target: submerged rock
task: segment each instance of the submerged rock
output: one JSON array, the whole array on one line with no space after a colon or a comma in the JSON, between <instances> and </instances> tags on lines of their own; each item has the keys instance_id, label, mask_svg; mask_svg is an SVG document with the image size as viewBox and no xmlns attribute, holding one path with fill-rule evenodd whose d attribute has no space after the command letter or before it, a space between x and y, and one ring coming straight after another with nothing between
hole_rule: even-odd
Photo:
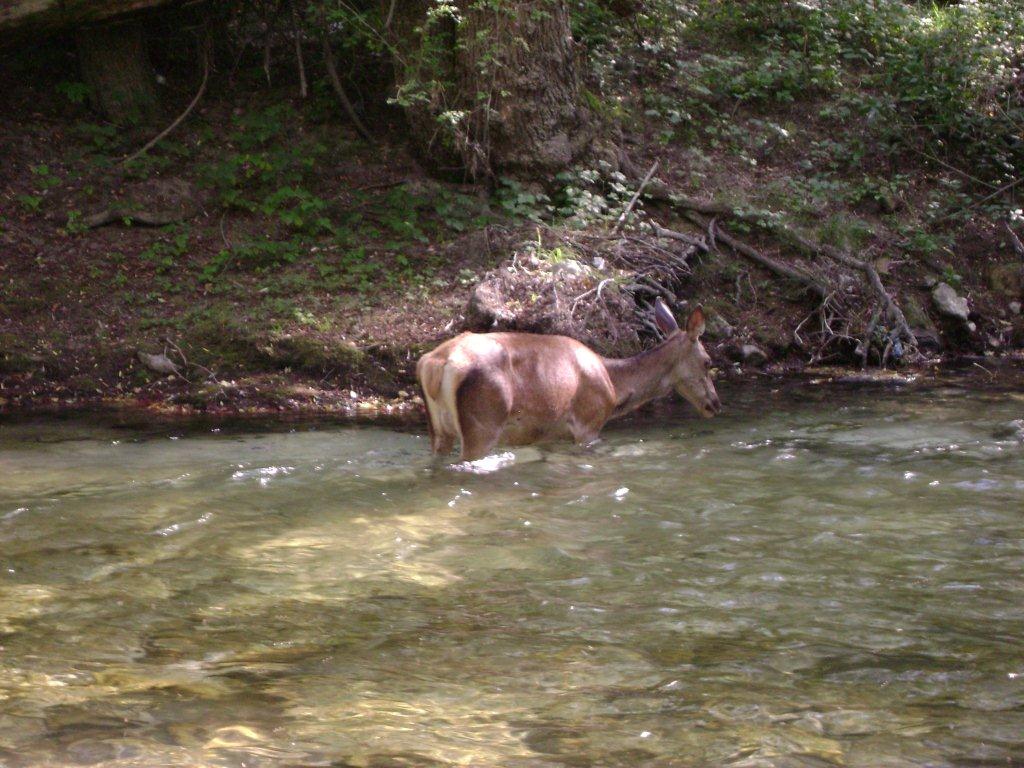
<instances>
[{"instance_id":1,"label":"submerged rock","mask_svg":"<svg viewBox=\"0 0 1024 768\"><path fill-rule=\"evenodd\" d=\"M993 432L993 437L1000 439L1004 439L1009 438L1024 442L1024 419L1017 419L997 427Z\"/></svg>"}]
</instances>

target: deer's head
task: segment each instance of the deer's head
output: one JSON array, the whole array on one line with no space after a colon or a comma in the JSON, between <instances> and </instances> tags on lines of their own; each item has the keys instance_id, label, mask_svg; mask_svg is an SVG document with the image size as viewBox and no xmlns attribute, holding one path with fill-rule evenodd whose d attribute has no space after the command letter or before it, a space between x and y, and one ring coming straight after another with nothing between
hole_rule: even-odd
<instances>
[{"instance_id":1,"label":"deer's head","mask_svg":"<svg viewBox=\"0 0 1024 768\"><path fill-rule=\"evenodd\" d=\"M700 306L693 310L687 321L685 331L680 329L673 315L660 298L655 303L655 318L657 326L667 337L666 344L670 344L675 354L675 362L669 375L670 384L679 394L694 406L703 417L710 418L721 411L721 402L717 394L712 377L712 360L699 340L705 329L705 316Z\"/></svg>"}]
</instances>

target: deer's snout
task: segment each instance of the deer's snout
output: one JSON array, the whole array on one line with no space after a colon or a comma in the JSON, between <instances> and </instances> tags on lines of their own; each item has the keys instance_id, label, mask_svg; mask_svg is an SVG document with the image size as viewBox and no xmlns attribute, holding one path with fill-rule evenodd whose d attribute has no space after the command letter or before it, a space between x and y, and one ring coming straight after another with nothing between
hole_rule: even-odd
<instances>
[{"instance_id":1,"label":"deer's snout","mask_svg":"<svg viewBox=\"0 0 1024 768\"><path fill-rule=\"evenodd\" d=\"M704 415L709 418L714 416L721 412L722 406L720 399L715 391L711 390L706 396L704 404Z\"/></svg>"}]
</instances>

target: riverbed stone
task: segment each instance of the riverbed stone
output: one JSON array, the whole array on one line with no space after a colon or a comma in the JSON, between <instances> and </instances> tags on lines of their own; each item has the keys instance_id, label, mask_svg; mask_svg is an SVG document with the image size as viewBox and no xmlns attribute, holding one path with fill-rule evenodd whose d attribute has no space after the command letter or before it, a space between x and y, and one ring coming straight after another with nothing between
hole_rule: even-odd
<instances>
[{"instance_id":1,"label":"riverbed stone","mask_svg":"<svg viewBox=\"0 0 1024 768\"><path fill-rule=\"evenodd\" d=\"M1010 312L1014 315L1020 315L1022 310L1022 305L1020 301L1011 301L1008 306Z\"/></svg>"},{"instance_id":2,"label":"riverbed stone","mask_svg":"<svg viewBox=\"0 0 1024 768\"><path fill-rule=\"evenodd\" d=\"M969 322L969 309L967 299L957 294L955 290L947 283L939 282L934 287L931 294L933 302L940 313L945 316L961 322L965 325Z\"/></svg>"}]
</instances>

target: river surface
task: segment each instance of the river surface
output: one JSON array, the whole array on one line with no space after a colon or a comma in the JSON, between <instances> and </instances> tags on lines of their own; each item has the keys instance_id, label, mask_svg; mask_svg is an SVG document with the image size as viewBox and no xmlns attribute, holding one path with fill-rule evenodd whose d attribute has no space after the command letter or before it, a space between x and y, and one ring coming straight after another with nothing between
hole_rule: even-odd
<instances>
[{"instance_id":1,"label":"river surface","mask_svg":"<svg viewBox=\"0 0 1024 768\"><path fill-rule=\"evenodd\" d=\"M589 452L566 445L519 450L492 473L455 471L431 462L422 432L326 423L237 427L128 425L92 419L17 421L0 425L0 765L6 766L678 766L1024 766L1024 421L1024 395L1015 387L977 389L953 382L904 389L752 388L725 390L727 413L711 422L693 418L682 403L613 429Z\"/></svg>"}]
</instances>

